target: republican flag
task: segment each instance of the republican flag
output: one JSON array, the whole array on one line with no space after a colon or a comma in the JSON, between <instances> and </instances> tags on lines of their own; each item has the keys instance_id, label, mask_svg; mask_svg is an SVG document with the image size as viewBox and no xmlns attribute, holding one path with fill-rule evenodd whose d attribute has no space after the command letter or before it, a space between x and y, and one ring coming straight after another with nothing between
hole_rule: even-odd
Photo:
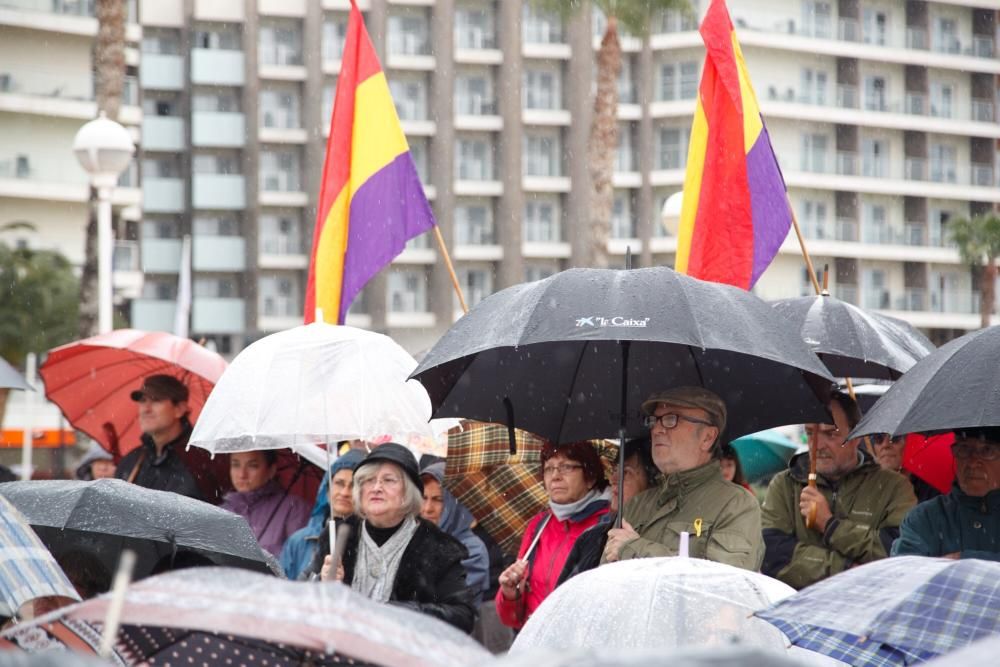
<instances>
[{"instance_id":1,"label":"republican flag","mask_svg":"<svg viewBox=\"0 0 1000 667\"><path fill-rule=\"evenodd\" d=\"M394 107L388 84L358 8L352 0L340 75L338 80L323 171L305 302L305 323L314 322L316 308L322 308L324 321L342 324L351 303L367 282L403 250L407 241L431 229L436 224Z\"/></svg>"},{"instance_id":2,"label":"republican flag","mask_svg":"<svg viewBox=\"0 0 1000 667\"><path fill-rule=\"evenodd\" d=\"M707 51L690 138L675 265L676 271L701 279L750 289L775 257L791 226L791 211L783 178L758 106L738 40L723 0L713 0L700 28Z\"/></svg>"}]
</instances>

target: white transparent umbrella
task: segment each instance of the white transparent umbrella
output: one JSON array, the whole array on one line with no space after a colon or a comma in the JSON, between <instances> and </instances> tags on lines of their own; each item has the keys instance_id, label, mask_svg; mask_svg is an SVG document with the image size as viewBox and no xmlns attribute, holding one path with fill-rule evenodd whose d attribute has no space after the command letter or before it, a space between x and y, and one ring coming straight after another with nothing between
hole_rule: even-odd
<instances>
[{"instance_id":1,"label":"white transparent umbrella","mask_svg":"<svg viewBox=\"0 0 1000 667\"><path fill-rule=\"evenodd\" d=\"M192 433L190 444L214 452L233 452L290 447L320 467L326 467L326 451L316 445L355 438L371 442L394 441L420 451L420 443L436 441L443 433L460 423L456 419L430 421L431 403L421 383L407 379L418 364L403 348L387 336L351 327L313 323L266 336L244 349L226 369L207 400Z\"/></svg>"},{"instance_id":2,"label":"white transparent umbrella","mask_svg":"<svg viewBox=\"0 0 1000 667\"><path fill-rule=\"evenodd\" d=\"M555 590L530 617L514 643L510 655L547 650L563 651L656 649L667 655L681 649L700 647L724 647L736 643L745 648L764 651L814 664L838 664L810 651L789 651L789 643L780 631L752 616L753 612L795 593L794 589L781 582L761 574L702 559L671 557L667 558L637 559L604 565L574 577Z\"/></svg>"}]
</instances>

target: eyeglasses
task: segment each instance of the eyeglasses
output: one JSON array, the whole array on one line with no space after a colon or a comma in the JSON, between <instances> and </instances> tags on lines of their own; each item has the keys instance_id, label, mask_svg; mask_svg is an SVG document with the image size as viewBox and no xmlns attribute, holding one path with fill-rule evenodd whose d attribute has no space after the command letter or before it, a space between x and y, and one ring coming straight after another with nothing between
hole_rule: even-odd
<instances>
[{"instance_id":1,"label":"eyeglasses","mask_svg":"<svg viewBox=\"0 0 1000 667\"><path fill-rule=\"evenodd\" d=\"M386 475L388 476L366 478L360 485L363 488L373 486L376 482L381 484L382 487L392 487L397 486L402 483L402 479L399 477Z\"/></svg>"},{"instance_id":2,"label":"eyeglasses","mask_svg":"<svg viewBox=\"0 0 1000 667\"><path fill-rule=\"evenodd\" d=\"M578 469L582 469L584 466L577 463L560 463L562 464L546 465L543 469L543 476L551 476L557 472L561 475L567 475Z\"/></svg>"},{"instance_id":3,"label":"eyeglasses","mask_svg":"<svg viewBox=\"0 0 1000 667\"><path fill-rule=\"evenodd\" d=\"M951 447L953 455L956 460L967 460L974 458L985 461L994 461L1000 459L1000 445L995 444L964 442L957 442Z\"/></svg>"},{"instance_id":4,"label":"eyeglasses","mask_svg":"<svg viewBox=\"0 0 1000 667\"><path fill-rule=\"evenodd\" d=\"M689 422L709 426L716 426L708 421L689 417L673 413L669 413L659 416L652 415L644 417L644 425L651 430L657 423L663 428L669 430L677 426L679 420L683 420Z\"/></svg>"}]
</instances>

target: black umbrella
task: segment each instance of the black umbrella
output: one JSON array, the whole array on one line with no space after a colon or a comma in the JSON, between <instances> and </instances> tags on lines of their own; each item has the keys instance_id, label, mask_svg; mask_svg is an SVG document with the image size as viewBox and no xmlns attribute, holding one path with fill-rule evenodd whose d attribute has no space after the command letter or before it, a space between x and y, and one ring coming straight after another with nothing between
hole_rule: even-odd
<instances>
[{"instance_id":1,"label":"black umbrella","mask_svg":"<svg viewBox=\"0 0 1000 667\"><path fill-rule=\"evenodd\" d=\"M1000 326L991 326L965 335L946 344L923 359L892 385L863 418L851 434L851 438L880 433L897 434L942 432L962 428L1000 426Z\"/></svg>"},{"instance_id":2,"label":"black umbrella","mask_svg":"<svg viewBox=\"0 0 1000 667\"><path fill-rule=\"evenodd\" d=\"M636 437L647 433L640 410L641 402L655 391L687 385L703 386L722 396L729 409L726 439L784 424L830 420L824 404L833 380L818 359L763 300L735 287L700 281L662 267L633 270L571 269L537 282L512 286L485 299L451 327L426 356L413 374L427 389L436 417L461 417L516 426L556 442L615 436Z\"/></svg>"},{"instance_id":3,"label":"black umbrella","mask_svg":"<svg viewBox=\"0 0 1000 667\"><path fill-rule=\"evenodd\" d=\"M824 293L823 295L785 299L772 302L773 307L788 319L805 342L820 358L834 376L855 378L896 379L911 368L918 361L936 348L919 330L902 320L867 311Z\"/></svg>"},{"instance_id":4,"label":"black umbrella","mask_svg":"<svg viewBox=\"0 0 1000 667\"><path fill-rule=\"evenodd\" d=\"M62 563L68 574L77 565L91 569L103 567L104 575L114 574L122 550L128 548L137 553L135 577L142 578L154 572L190 564L208 564L225 565L264 572L281 572L272 556L261 550L245 518L203 502L173 493L147 489L118 479L103 479L92 482L61 480L11 482L0 486L0 494L20 510L42 541Z\"/></svg>"}]
</instances>

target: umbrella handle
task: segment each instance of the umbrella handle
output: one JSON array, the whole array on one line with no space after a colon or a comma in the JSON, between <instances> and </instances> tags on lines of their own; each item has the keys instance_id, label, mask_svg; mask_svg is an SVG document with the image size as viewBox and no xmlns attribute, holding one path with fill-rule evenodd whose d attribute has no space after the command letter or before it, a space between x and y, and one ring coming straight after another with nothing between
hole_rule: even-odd
<instances>
[{"instance_id":1,"label":"umbrella handle","mask_svg":"<svg viewBox=\"0 0 1000 667\"><path fill-rule=\"evenodd\" d=\"M817 450L816 452L817 443L818 429L815 429L809 439L808 448L809 446L809 464L808 486L812 488L817 488ZM808 529L812 529L816 524L817 507L814 503L805 517L805 524Z\"/></svg>"}]
</instances>

